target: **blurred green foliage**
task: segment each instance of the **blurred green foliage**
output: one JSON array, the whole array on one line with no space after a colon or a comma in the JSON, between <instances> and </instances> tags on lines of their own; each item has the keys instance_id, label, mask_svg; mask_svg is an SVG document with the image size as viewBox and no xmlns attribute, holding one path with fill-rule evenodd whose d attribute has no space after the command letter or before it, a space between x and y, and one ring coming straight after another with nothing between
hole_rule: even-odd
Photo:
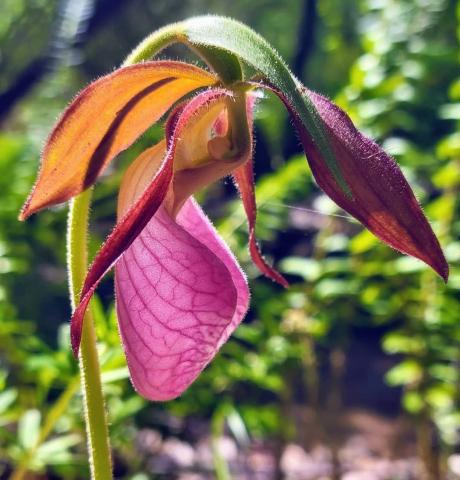
<instances>
[{"instance_id":1,"label":"blurred green foliage","mask_svg":"<svg viewBox=\"0 0 460 480\"><path fill-rule=\"evenodd\" d=\"M400 162L442 243L451 266L450 282L445 286L421 262L399 255L380 243L325 198L314 184L303 155L284 156L284 137L290 129L281 105L271 95L261 101L257 111L258 234L265 254L289 277L293 286L285 292L260 276L248 258L245 216L241 205L227 184L210 188L200 199L248 273L252 292L251 313L217 358L181 398L165 405L149 404L133 392L118 337L110 278L102 283L94 308L113 447L125 479L146 470L145 459L137 455L133 443L141 428L152 427L172 436L178 432L171 419L196 417L211 418L211 434L215 439L227 428L242 447L252 438L270 438L282 443L300 435L292 406L309 405L321 418L337 415L342 405L352 404L356 391L369 392L370 404L386 410L378 398L383 378L401 394L402 405L417 427L419 444L427 470L460 444L460 268L460 227L458 195L460 188L460 151L459 2L452 0L323 0L317 4L314 46L300 73L308 86L334 97L364 131L375 137ZM38 58L54 57L42 79L21 95L3 120L0 144L0 477L16 469L17 479L27 471L50 472L62 478L88 478L77 366L69 350L68 325L69 312L65 266L65 206L41 213L21 224L15 218L34 180L40 149L58 114L79 88L96 76L113 69L144 35L165 23L206 11L233 16L249 24L274 44L288 61L294 58L303 2L251 1L113 2L110 12L104 0L79 2L86 8L71 10L71 2L3 1L0 7L0 93L12 93L23 71ZM147 134L121 158L96 189L92 225L92 253L113 225L117 186L124 166L144 147L162 135L158 127ZM382 371L372 365L373 357L360 359L356 334L377 338L392 367ZM220 478L225 478L226 468L216 452L214 464ZM363 361L366 377L353 377L353 368ZM432 445L440 442L441 457L433 459ZM185 52L173 49L166 54L175 57ZM61 50L52 42L63 41Z\"/></svg>"}]
</instances>

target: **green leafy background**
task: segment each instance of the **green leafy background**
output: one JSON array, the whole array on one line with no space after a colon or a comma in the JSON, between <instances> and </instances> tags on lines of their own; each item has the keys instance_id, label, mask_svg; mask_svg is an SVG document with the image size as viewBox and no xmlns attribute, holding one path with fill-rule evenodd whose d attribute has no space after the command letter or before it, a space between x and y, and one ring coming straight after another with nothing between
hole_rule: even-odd
<instances>
[{"instance_id":1,"label":"green leafy background","mask_svg":"<svg viewBox=\"0 0 460 480\"><path fill-rule=\"evenodd\" d=\"M230 181L210 187L199 199L247 272L252 292L251 310L246 320L199 379L180 399L166 404L151 404L134 394L118 339L111 278L102 283L94 307L117 478L176 478L174 467L167 475L150 459L156 456L152 438L179 439L196 447L197 438L210 438L212 463L198 478L232 478L234 468L214 446L222 436L231 437L242 454L262 444L277 459L287 444L296 443L309 452L314 444L325 445L334 457L347 440L342 427L348 413L360 411L381 419L407 422L404 457L416 457L430 479L443 478L460 443L460 242L459 197L460 181L460 150L459 3L454 0L294 0L287 2L264 0L226 2L214 0L161 1L55 0L3 0L0 5L0 322L0 478L7 478L15 471L18 478L88 478L77 366L69 350L69 311L65 263L65 206L46 211L21 224L16 216L35 178L40 150L59 112L87 82L115 68L144 36L167 23L204 13L228 15L248 24L269 41L308 87L334 98L362 130L373 137L398 160L439 237L451 267L450 281L446 286L420 262L400 255L380 243L324 197L315 185L283 107L269 94L261 101L256 114L258 234L265 255L290 279L292 287L285 291L260 276L249 260L244 212ZM92 216L91 250L93 254L113 225L117 189L123 169L143 149L161 136L161 128L154 127L115 163L96 188ZM171 47L160 56L198 61L184 47ZM197 423L204 433L190 434Z\"/></svg>"}]
</instances>

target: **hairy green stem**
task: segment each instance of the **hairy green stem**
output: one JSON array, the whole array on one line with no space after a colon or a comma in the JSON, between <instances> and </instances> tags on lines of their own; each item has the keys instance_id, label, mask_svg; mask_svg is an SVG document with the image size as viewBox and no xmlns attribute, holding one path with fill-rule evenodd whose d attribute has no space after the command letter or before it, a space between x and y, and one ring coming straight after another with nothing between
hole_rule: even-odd
<instances>
[{"instance_id":1,"label":"hairy green stem","mask_svg":"<svg viewBox=\"0 0 460 480\"><path fill-rule=\"evenodd\" d=\"M131 53L126 59L123 66L129 65L147 60L153 57L172 44L176 43L180 43L185 45L201 58L219 77L224 84L227 85L243 80L243 72L241 64L237 56L232 53L225 50L205 45L200 45L189 42L184 32L183 23L176 23L166 26L154 32L143 40Z\"/></svg>"},{"instance_id":2,"label":"hairy green stem","mask_svg":"<svg viewBox=\"0 0 460 480\"><path fill-rule=\"evenodd\" d=\"M80 350L80 359L81 379L91 472L93 480L103 480L112 478L110 450L106 416L93 320L89 309L84 318ZM232 83L242 80L242 70L238 59L233 53L203 45L191 45L183 34L181 24L174 24L158 31L148 37L128 56L123 65L125 66L147 60L172 43L178 42L185 43L201 56L220 77L224 83ZM68 241L67 245L69 282L73 310L78 303L87 269L87 235L91 190L87 190L72 200L70 207L68 225ZM236 110L245 117L245 92L237 91L235 104L230 106L230 115ZM243 139L248 143L248 134L244 131ZM235 139L238 132L232 132ZM242 145L233 145L237 148Z\"/></svg>"},{"instance_id":3,"label":"hairy green stem","mask_svg":"<svg viewBox=\"0 0 460 480\"><path fill-rule=\"evenodd\" d=\"M80 362L81 378L88 449L90 460L91 475L93 480L107 480L112 478L111 458L106 413L104 401L94 325L90 308L85 315L83 324L79 358ZM90 189L82 193L71 201L68 221L67 258L69 282L72 310L78 304L80 297L80 292L86 276L88 261L87 245L89 212L92 190ZM150 37L143 41L124 62L125 66L146 60L173 42L170 32L166 31L164 35L160 32L154 42L148 41Z\"/></svg>"},{"instance_id":4,"label":"hairy green stem","mask_svg":"<svg viewBox=\"0 0 460 480\"><path fill-rule=\"evenodd\" d=\"M93 480L107 480L112 478L111 459L106 414L103 395L95 332L93 320L90 309L85 315L83 324L79 360L80 360L81 380L88 449L90 460L91 475ZM87 190L71 201L68 222L67 253L69 284L72 306L73 310L80 299L80 293L86 274L88 261L87 246L89 210L92 190Z\"/></svg>"}]
</instances>

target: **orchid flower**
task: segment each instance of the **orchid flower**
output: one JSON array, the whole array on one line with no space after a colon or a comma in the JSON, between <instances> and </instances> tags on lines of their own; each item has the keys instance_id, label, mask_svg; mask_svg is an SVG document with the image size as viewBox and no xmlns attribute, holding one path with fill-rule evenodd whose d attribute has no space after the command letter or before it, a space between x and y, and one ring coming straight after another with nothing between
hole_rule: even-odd
<instances>
[{"instance_id":1,"label":"orchid flower","mask_svg":"<svg viewBox=\"0 0 460 480\"><path fill-rule=\"evenodd\" d=\"M446 281L448 276L448 267L439 244L412 191L395 161L376 144L357 130L345 112L328 99L303 87L291 74L281 59L263 39L242 24L225 18L208 16L194 18L165 28L147 39L130 57L130 62L141 59L139 52L154 54L176 40L188 45L207 62L209 70L177 61L147 61L120 68L90 84L73 101L56 124L46 144L37 181L21 213L23 219L44 208L67 201L91 186L114 158L129 146L152 125L166 116L164 139L143 152L124 173L118 196L118 221L89 268L78 305L71 320L72 348L78 353L84 313L99 281L115 266L116 306L120 331L133 385L140 394L152 400L167 400L177 397L192 383L243 319L249 305L249 292L246 278L233 255L193 197L195 193L219 179L232 175L239 190L249 224L249 248L253 261L263 274L285 287L288 281L262 258L255 236L256 210L253 169L253 115L258 89L267 89L279 96L291 115L316 182L334 202L358 220L386 244L429 265ZM253 70L253 76L243 74Z\"/></svg>"}]
</instances>

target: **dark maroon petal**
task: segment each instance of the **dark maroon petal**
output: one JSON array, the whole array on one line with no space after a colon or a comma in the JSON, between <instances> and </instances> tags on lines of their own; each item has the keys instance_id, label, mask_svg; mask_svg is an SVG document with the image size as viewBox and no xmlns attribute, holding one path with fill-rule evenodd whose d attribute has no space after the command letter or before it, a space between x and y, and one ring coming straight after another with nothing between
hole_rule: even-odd
<instances>
[{"instance_id":1,"label":"dark maroon petal","mask_svg":"<svg viewBox=\"0 0 460 480\"><path fill-rule=\"evenodd\" d=\"M258 246L255 231L256 223L257 209L254 185L253 160L253 134L252 130L254 109L256 102L256 96L253 94L249 94L246 103L247 119L251 136L251 148L248 154L248 160L233 172L235 183L240 193L246 215L248 220L249 240L249 250L252 260L261 272L269 278L287 288L289 285L285 278L275 269L266 263ZM225 118L220 118L216 123L215 128L216 132L227 128Z\"/></svg>"},{"instance_id":2,"label":"dark maroon petal","mask_svg":"<svg viewBox=\"0 0 460 480\"><path fill-rule=\"evenodd\" d=\"M80 303L77 307L71 319L71 340L73 352L77 355L81 339L81 333L84 315L89 302L98 284L104 276L113 266L126 249L130 246L153 216L165 199L173 177L173 167L175 153L178 141L197 111L205 105L218 101L225 97L232 97L228 91L220 89L211 89L196 95L182 110L179 118L174 119L175 125L174 132L168 142L168 149L164 160L159 170L150 184L139 199L122 218L108 237L96 256L87 274L80 298Z\"/></svg>"},{"instance_id":3,"label":"dark maroon petal","mask_svg":"<svg viewBox=\"0 0 460 480\"><path fill-rule=\"evenodd\" d=\"M435 234L423 213L409 185L395 161L388 155L373 141L358 131L347 114L325 97L305 89L304 94L308 96L317 109L322 119L340 170L344 179L350 188L350 192L345 192L337 182L314 141L284 94L271 86L266 86L279 96L290 112L300 136L310 167L319 186L342 208L356 218L380 239L400 252L416 257L430 266L447 282L449 268Z\"/></svg>"},{"instance_id":4,"label":"dark maroon petal","mask_svg":"<svg viewBox=\"0 0 460 480\"><path fill-rule=\"evenodd\" d=\"M234 178L240 192L246 214L248 219L249 233L249 249L252 259L261 272L287 289L289 285L286 279L277 271L266 263L258 247L255 232L257 210L254 188L253 161L251 157L247 162L234 171Z\"/></svg>"},{"instance_id":5,"label":"dark maroon petal","mask_svg":"<svg viewBox=\"0 0 460 480\"><path fill-rule=\"evenodd\" d=\"M173 175L173 169L174 147L169 150L163 163L153 180L140 198L116 226L99 251L89 270L82 290L80 302L73 314L71 321L71 342L73 351L76 356L79 349L84 315L90 300L99 282L112 267L119 257L132 243L155 213L166 197Z\"/></svg>"}]
</instances>

